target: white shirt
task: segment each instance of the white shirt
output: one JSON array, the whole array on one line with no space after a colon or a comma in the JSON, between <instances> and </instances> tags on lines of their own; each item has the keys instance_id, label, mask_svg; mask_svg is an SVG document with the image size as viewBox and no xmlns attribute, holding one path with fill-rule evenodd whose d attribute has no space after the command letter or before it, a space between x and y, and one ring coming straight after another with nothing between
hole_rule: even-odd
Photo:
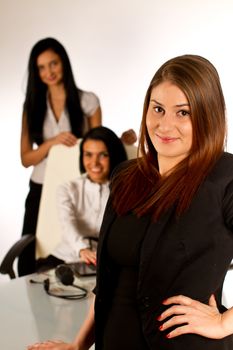
<instances>
[{"instance_id":1,"label":"white shirt","mask_svg":"<svg viewBox=\"0 0 233 350\"><path fill-rule=\"evenodd\" d=\"M43 126L43 140L45 141L54 137L58 135L59 133L67 131L71 132L71 126L69 118L68 112L65 108L62 113L58 121L56 119L48 99L47 97L47 109ZM100 105L98 97L94 93L82 91L80 98L80 102L84 115L84 128L83 133L88 132L88 123L87 118L93 115L97 109ZM39 164L35 165L31 176L31 180L36 183L43 184L47 158L46 156Z\"/></svg>"},{"instance_id":2,"label":"white shirt","mask_svg":"<svg viewBox=\"0 0 233 350\"><path fill-rule=\"evenodd\" d=\"M105 208L109 194L109 182L102 184L95 183L88 179L86 175L82 175L82 176L59 186L57 194L58 202L58 212L60 220L62 232L62 239L60 243L51 254L63 260L67 263L75 262L79 260L80 258L79 254L81 249L90 248L89 240L84 237L98 237L101 224Z\"/></svg>"}]
</instances>

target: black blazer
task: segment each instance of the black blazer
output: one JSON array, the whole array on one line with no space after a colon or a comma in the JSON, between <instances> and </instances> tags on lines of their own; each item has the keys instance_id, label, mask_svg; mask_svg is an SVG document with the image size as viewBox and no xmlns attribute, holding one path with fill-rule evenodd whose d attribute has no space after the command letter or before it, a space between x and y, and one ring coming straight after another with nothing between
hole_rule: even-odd
<instances>
[{"instance_id":1,"label":"black blazer","mask_svg":"<svg viewBox=\"0 0 233 350\"><path fill-rule=\"evenodd\" d=\"M209 175L200 187L189 208L178 220L175 216L173 207L156 223L151 223L142 244L137 291L137 297L143 331L149 349L158 350L233 350L233 335L220 340L214 340L191 334L181 336L171 339L167 339L162 332L158 330L159 323L156 319L164 309L162 302L166 297L182 294L206 303L213 292L216 296L221 312L225 309L221 305L222 287L228 267L233 257L233 155L224 153ZM111 268L106 262L105 238L109 228L116 215L109 202L106 209L102 225L98 248L98 260L96 294L95 314L96 320L96 350L100 350L104 323L108 312L111 290L114 283L111 279Z\"/></svg>"}]
</instances>

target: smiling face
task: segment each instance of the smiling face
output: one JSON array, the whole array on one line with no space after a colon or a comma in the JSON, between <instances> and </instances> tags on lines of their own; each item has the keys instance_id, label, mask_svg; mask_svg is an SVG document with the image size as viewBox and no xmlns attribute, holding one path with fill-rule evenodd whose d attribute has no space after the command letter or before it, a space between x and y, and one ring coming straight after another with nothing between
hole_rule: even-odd
<instances>
[{"instance_id":1,"label":"smiling face","mask_svg":"<svg viewBox=\"0 0 233 350\"><path fill-rule=\"evenodd\" d=\"M83 145L83 165L88 176L93 182L100 183L104 183L108 180L110 169L110 160L108 151L106 146L103 141L97 140L87 139Z\"/></svg>"},{"instance_id":2,"label":"smiling face","mask_svg":"<svg viewBox=\"0 0 233 350\"><path fill-rule=\"evenodd\" d=\"M63 67L61 59L59 55L57 54L52 50L46 50L38 56L37 61L38 73L41 80L44 83L48 86L53 86L62 83L63 77Z\"/></svg>"},{"instance_id":3,"label":"smiling face","mask_svg":"<svg viewBox=\"0 0 233 350\"><path fill-rule=\"evenodd\" d=\"M152 89L146 117L146 125L150 139L158 155L159 171L162 174L168 171L176 165L182 160L188 156L192 145L192 127L189 103L185 95L180 88L168 81L164 81Z\"/></svg>"}]
</instances>

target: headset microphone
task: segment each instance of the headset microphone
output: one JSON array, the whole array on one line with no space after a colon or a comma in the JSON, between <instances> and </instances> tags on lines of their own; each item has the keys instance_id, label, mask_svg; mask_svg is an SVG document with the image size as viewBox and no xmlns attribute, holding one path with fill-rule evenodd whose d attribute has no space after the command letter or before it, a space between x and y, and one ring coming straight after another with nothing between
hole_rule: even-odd
<instances>
[{"instance_id":1,"label":"headset microphone","mask_svg":"<svg viewBox=\"0 0 233 350\"><path fill-rule=\"evenodd\" d=\"M69 285L73 285L74 279L74 275L73 271L71 267L64 264L60 264L62 265L58 265L55 270L55 275L59 281L63 284L67 286Z\"/></svg>"},{"instance_id":2,"label":"headset microphone","mask_svg":"<svg viewBox=\"0 0 233 350\"><path fill-rule=\"evenodd\" d=\"M74 284L75 276L74 278L74 273L72 267L64 264L63 264L56 266L55 273L56 279L64 285L73 287L79 290L79 293L75 293L73 292L75 291L66 289L65 294L62 291L60 295L59 289L58 291L50 289L50 279L46 278L43 282L39 282L32 279L29 279L30 283L42 283L44 287L44 289L48 295L60 298L72 300L85 298L86 297L88 293L87 289L84 288L80 286Z\"/></svg>"},{"instance_id":3,"label":"headset microphone","mask_svg":"<svg viewBox=\"0 0 233 350\"><path fill-rule=\"evenodd\" d=\"M64 293L60 294L58 290L58 292L51 290L50 289L50 282L49 278L48 278L43 281L44 289L48 295L60 298L72 300L85 298L87 296L88 292L86 289L80 286L74 284L74 279L75 279L73 270L70 266L63 264L56 266L55 272L55 276L63 285L67 286L71 286L79 290L79 293L75 293L71 290L66 290L66 291L65 295Z\"/></svg>"}]
</instances>

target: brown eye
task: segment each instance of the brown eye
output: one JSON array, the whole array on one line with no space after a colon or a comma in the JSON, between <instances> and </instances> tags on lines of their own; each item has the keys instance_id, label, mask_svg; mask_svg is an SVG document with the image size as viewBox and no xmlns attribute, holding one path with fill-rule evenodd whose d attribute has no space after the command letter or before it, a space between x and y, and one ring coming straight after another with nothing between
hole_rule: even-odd
<instances>
[{"instance_id":1,"label":"brown eye","mask_svg":"<svg viewBox=\"0 0 233 350\"><path fill-rule=\"evenodd\" d=\"M181 110L180 112L179 110L179 114L181 117L190 116L190 112L185 110Z\"/></svg>"},{"instance_id":2,"label":"brown eye","mask_svg":"<svg viewBox=\"0 0 233 350\"><path fill-rule=\"evenodd\" d=\"M155 105L154 110L156 113L160 113L164 111L163 110L160 106L156 106Z\"/></svg>"},{"instance_id":3,"label":"brown eye","mask_svg":"<svg viewBox=\"0 0 233 350\"><path fill-rule=\"evenodd\" d=\"M54 67L58 65L58 61L52 61L51 63L51 67Z\"/></svg>"},{"instance_id":4,"label":"brown eye","mask_svg":"<svg viewBox=\"0 0 233 350\"><path fill-rule=\"evenodd\" d=\"M100 153L99 158L102 159L109 157L109 154L106 152L102 152L104 153Z\"/></svg>"},{"instance_id":5,"label":"brown eye","mask_svg":"<svg viewBox=\"0 0 233 350\"><path fill-rule=\"evenodd\" d=\"M44 69L44 67L42 66L38 66L38 72L42 72Z\"/></svg>"}]
</instances>

